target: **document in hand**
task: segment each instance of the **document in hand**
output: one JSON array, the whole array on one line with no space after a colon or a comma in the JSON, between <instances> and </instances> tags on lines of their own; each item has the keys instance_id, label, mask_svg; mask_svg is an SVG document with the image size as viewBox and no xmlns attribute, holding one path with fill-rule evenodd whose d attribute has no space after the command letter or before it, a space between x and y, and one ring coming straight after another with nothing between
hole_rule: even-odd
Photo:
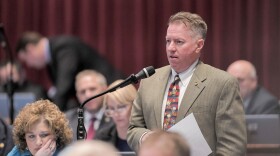
<instances>
[{"instance_id":1,"label":"document in hand","mask_svg":"<svg viewBox=\"0 0 280 156\"><path fill-rule=\"evenodd\" d=\"M183 136L187 141L188 145L189 144L191 151L191 156L207 156L212 153L212 152L208 144L203 136L201 131L193 114L192 112L191 114L186 117L176 124L169 129L168 131L176 132Z\"/></svg>"}]
</instances>

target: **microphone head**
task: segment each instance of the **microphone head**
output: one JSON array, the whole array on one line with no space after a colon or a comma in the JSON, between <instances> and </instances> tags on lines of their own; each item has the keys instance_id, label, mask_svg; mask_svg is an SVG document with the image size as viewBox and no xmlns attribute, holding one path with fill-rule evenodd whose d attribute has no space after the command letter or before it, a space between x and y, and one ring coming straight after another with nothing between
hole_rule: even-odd
<instances>
[{"instance_id":1,"label":"microphone head","mask_svg":"<svg viewBox=\"0 0 280 156\"><path fill-rule=\"evenodd\" d=\"M150 67L143 68L140 72L135 75L136 79L139 80L144 78L148 78L149 77L155 73L155 70L153 66L148 66Z\"/></svg>"},{"instance_id":2,"label":"microphone head","mask_svg":"<svg viewBox=\"0 0 280 156\"><path fill-rule=\"evenodd\" d=\"M155 70L153 66L150 66L142 69L145 71L145 69L147 73L146 74L147 77L145 78L152 76L155 72Z\"/></svg>"}]
</instances>

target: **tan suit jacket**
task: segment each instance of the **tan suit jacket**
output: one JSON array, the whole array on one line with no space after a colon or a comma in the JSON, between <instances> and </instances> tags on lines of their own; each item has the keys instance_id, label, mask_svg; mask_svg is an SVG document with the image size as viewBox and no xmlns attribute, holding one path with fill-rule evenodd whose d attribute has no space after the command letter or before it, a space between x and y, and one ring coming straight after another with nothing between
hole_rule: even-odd
<instances>
[{"instance_id":1,"label":"tan suit jacket","mask_svg":"<svg viewBox=\"0 0 280 156\"><path fill-rule=\"evenodd\" d=\"M181 103L176 121L176 123L183 119L187 114L193 113L206 140L213 152L211 155L238 156L245 155L247 139L243 105L239 92L238 83L235 78L223 71L199 62L184 95ZM157 129L162 129L162 122L161 115L165 90L171 70L170 66L166 66L156 70L156 73L151 77L141 81L138 92L138 95L133 105L127 139L130 146L137 151L138 149L140 137L146 132Z\"/></svg>"}]
</instances>

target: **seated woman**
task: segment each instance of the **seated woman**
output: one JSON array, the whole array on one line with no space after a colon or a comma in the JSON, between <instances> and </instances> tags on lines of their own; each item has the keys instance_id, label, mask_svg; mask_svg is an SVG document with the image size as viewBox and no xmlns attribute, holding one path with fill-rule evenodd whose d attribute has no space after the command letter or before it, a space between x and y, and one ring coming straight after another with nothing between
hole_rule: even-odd
<instances>
[{"instance_id":1,"label":"seated woman","mask_svg":"<svg viewBox=\"0 0 280 156\"><path fill-rule=\"evenodd\" d=\"M129 124L129 120L131 112L132 105L137 93L136 89L133 85L129 85L127 86L119 89L113 92L106 94L104 98L104 105L106 106L105 115L112 117L113 120L115 124L115 126L107 127L101 130L100 129L100 134L96 134L95 139L97 139L110 142L120 151L132 151L128 145L126 139L127 132ZM117 80L110 85L109 88L111 88L124 81L122 80Z\"/></svg>"},{"instance_id":2,"label":"seated woman","mask_svg":"<svg viewBox=\"0 0 280 156\"><path fill-rule=\"evenodd\" d=\"M13 136L15 144L16 145L8 155L9 156L55 156L62 148L71 143L72 139L72 131L70 128L69 123L64 114L59 109L56 105L48 100L39 100L33 103L28 104L20 111L14 122L13 129Z\"/></svg>"}]
</instances>

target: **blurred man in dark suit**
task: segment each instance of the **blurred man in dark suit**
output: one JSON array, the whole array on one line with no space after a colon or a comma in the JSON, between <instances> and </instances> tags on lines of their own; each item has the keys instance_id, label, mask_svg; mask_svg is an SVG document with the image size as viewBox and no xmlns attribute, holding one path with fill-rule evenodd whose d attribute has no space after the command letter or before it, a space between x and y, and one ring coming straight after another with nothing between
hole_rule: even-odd
<instances>
[{"instance_id":1,"label":"blurred man in dark suit","mask_svg":"<svg viewBox=\"0 0 280 156\"><path fill-rule=\"evenodd\" d=\"M105 108L103 105L103 96L91 100L85 104L84 108L84 125L87 132L87 140L90 140L97 137L96 134L101 134L99 131L103 129L107 129L107 127L112 127L115 125L114 124L110 117L108 117L104 114L105 110ZM106 78L100 73L96 71L92 70L83 70L77 74L75 81L76 95L80 103L82 103L86 100L93 96L105 91L107 89L107 85ZM78 117L77 109L73 109L69 110L65 113L70 122L71 120L70 124L73 130L74 139L77 139L77 129L78 121L77 117Z\"/></svg>"},{"instance_id":2,"label":"blurred man in dark suit","mask_svg":"<svg viewBox=\"0 0 280 156\"><path fill-rule=\"evenodd\" d=\"M228 67L227 71L238 79L240 88L240 93L243 99L244 106L246 115L247 114L278 114L280 113L280 109L278 101L278 99L270 93L264 88L262 86L258 85L257 73L255 68L253 64L245 60L238 60L234 62Z\"/></svg>"},{"instance_id":3,"label":"blurred man in dark suit","mask_svg":"<svg viewBox=\"0 0 280 156\"><path fill-rule=\"evenodd\" d=\"M16 50L18 53L19 58L23 61L30 67L39 69L47 66L52 81L54 85L49 91L48 94L59 107L62 110L68 110L67 103L69 97L74 97L75 93L74 84L74 79L76 74L80 71L86 69L93 69L98 71L102 73L107 79L109 83L118 78L121 78L121 74L112 67L105 59L101 57L97 51L86 44L79 39L72 36L60 36L48 38L41 35L35 32L27 32L19 39Z\"/></svg>"}]
</instances>

